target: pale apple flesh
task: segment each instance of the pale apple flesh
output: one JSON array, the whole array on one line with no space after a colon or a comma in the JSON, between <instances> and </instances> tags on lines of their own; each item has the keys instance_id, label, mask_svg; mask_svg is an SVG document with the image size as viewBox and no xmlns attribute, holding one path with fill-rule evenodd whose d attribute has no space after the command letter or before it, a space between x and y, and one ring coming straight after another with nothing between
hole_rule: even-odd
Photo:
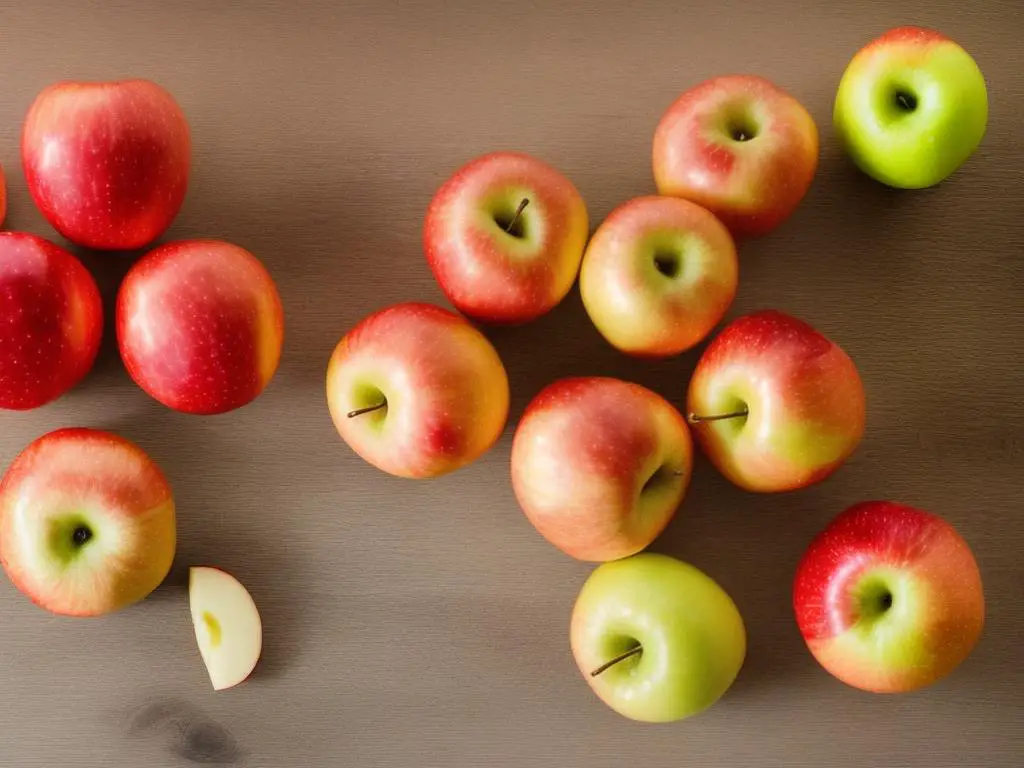
<instances>
[{"instance_id":1,"label":"pale apple flesh","mask_svg":"<svg viewBox=\"0 0 1024 768\"><path fill-rule=\"evenodd\" d=\"M634 199L618 207L601 224L588 244L580 273L580 291L585 308L600 333L619 350L640 357L666 357L682 353L702 341L720 321L735 297L738 280L738 263L735 244L728 230L715 216L701 206L679 198L648 196Z\"/></svg>"},{"instance_id":2,"label":"pale apple flesh","mask_svg":"<svg viewBox=\"0 0 1024 768\"><path fill-rule=\"evenodd\" d=\"M220 569L209 567L192 567L190 571L189 592L190 610L199 651L214 689L220 691L239 685L249 677L255 668L262 651L262 624L261 617L250 593L235 577Z\"/></svg>"},{"instance_id":3,"label":"pale apple flesh","mask_svg":"<svg viewBox=\"0 0 1024 768\"><path fill-rule=\"evenodd\" d=\"M506 425L510 395L507 375L498 353L485 336L465 319L443 308L411 301L382 309L361 320L339 343L329 361L326 386L329 409L337 430L346 443L368 463L390 474L408 478L428 478L450 473L478 459L496 443Z\"/></svg>"},{"instance_id":4,"label":"pale apple flesh","mask_svg":"<svg viewBox=\"0 0 1024 768\"><path fill-rule=\"evenodd\" d=\"M692 473L692 441L684 417L659 394L635 384L607 377L561 379L541 391L528 406L514 436L511 461L513 490L527 518L547 541L571 556L581 560L604 561L633 555L648 546L667 526L684 498Z\"/></svg>"},{"instance_id":5,"label":"pale apple flesh","mask_svg":"<svg viewBox=\"0 0 1024 768\"><path fill-rule=\"evenodd\" d=\"M18 455L0 482L0 561L14 585L40 607L59 615L94 616L119 610L148 596L167 576L176 548L175 508L169 484L153 461L137 446L113 434L89 429L61 429L39 438Z\"/></svg>"},{"instance_id":6,"label":"pale apple flesh","mask_svg":"<svg viewBox=\"0 0 1024 768\"><path fill-rule=\"evenodd\" d=\"M792 595L799 628L812 654L827 671L851 686L874 692L891 693L915 690L945 678L967 658L982 633L985 610L980 571L967 543L947 522L930 513L893 502L865 502L847 509L816 537L800 562Z\"/></svg>"}]
</instances>

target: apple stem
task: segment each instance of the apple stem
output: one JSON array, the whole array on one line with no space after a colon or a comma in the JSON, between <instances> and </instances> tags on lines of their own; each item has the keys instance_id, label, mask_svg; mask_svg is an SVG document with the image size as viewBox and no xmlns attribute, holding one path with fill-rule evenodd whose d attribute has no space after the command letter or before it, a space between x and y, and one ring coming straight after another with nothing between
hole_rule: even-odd
<instances>
[{"instance_id":1,"label":"apple stem","mask_svg":"<svg viewBox=\"0 0 1024 768\"><path fill-rule=\"evenodd\" d=\"M511 219L505 229L506 233L512 234L511 233L522 213L529 203L529 198L523 198L519 204Z\"/></svg>"},{"instance_id":2,"label":"apple stem","mask_svg":"<svg viewBox=\"0 0 1024 768\"><path fill-rule=\"evenodd\" d=\"M384 408L388 404L384 400L383 402L370 406L358 409L348 412L347 417L352 418Z\"/></svg>"},{"instance_id":3,"label":"apple stem","mask_svg":"<svg viewBox=\"0 0 1024 768\"><path fill-rule=\"evenodd\" d=\"M693 413L688 414L688 421L694 424L698 423L716 421L745 417L749 414L748 409L745 408L738 411L722 414L708 415L706 416Z\"/></svg>"},{"instance_id":4,"label":"apple stem","mask_svg":"<svg viewBox=\"0 0 1024 768\"><path fill-rule=\"evenodd\" d=\"M642 652L642 645L637 645L609 660L590 673L592 677L596 677L615 665Z\"/></svg>"}]
</instances>

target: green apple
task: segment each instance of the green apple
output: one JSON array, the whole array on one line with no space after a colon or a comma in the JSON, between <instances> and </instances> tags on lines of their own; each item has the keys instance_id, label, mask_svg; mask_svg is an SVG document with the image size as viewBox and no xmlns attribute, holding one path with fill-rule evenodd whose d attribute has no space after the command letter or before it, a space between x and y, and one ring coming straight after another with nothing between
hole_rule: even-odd
<instances>
[{"instance_id":1,"label":"green apple","mask_svg":"<svg viewBox=\"0 0 1024 768\"><path fill-rule=\"evenodd\" d=\"M959 45L936 31L915 27L894 28L860 50L851 61L841 79L834 107L834 121L839 137L856 164L871 177L893 187L911 189L930 187L947 178L973 154L986 132L988 112L986 81L973 58Z\"/></svg>"},{"instance_id":2,"label":"green apple","mask_svg":"<svg viewBox=\"0 0 1024 768\"><path fill-rule=\"evenodd\" d=\"M571 646L576 663L595 693L611 708L627 718L648 722L669 722L696 715L717 702L735 681L747 654L744 622L733 600L715 581L694 566L662 554L642 553L598 566L586 581L576 601L571 622Z\"/></svg>"}]
</instances>

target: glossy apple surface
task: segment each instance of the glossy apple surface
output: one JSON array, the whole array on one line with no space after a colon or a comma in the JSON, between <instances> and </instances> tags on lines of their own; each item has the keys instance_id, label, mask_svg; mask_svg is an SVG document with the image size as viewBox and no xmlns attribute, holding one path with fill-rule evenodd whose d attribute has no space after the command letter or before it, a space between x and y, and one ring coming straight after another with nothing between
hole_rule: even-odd
<instances>
[{"instance_id":1,"label":"glossy apple surface","mask_svg":"<svg viewBox=\"0 0 1024 768\"><path fill-rule=\"evenodd\" d=\"M746 656L746 633L743 620L733 600L715 581L694 566L661 554L643 553L598 566L586 581L577 598L571 619L571 648L579 670L598 697L618 713L630 719L647 722L670 722L697 715L719 701L737 678Z\"/></svg>"},{"instance_id":2,"label":"glossy apple surface","mask_svg":"<svg viewBox=\"0 0 1024 768\"><path fill-rule=\"evenodd\" d=\"M916 690L946 677L968 657L983 631L985 609L981 575L969 546L951 525L934 514L887 500L860 503L844 511L816 536L799 564L794 586L793 603L799 628L812 654L827 671L851 686L873 692L894 693Z\"/></svg>"},{"instance_id":3,"label":"glossy apple surface","mask_svg":"<svg viewBox=\"0 0 1024 768\"><path fill-rule=\"evenodd\" d=\"M117 333L122 358L132 379L153 398L176 411L206 415L224 413L244 406L260 395L274 376L281 357L284 333L283 307L272 277L257 258L239 246L216 240L192 240L167 243L150 252L134 265L122 283L117 300Z\"/></svg>"},{"instance_id":4,"label":"glossy apple surface","mask_svg":"<svg viewBox=\"0 0 1024 768\"><path fill-rule=\"evenodd\" d=\"M218 568L193 566L190 570L189 591L190 611L199 650L213 688L219 692L240 684L250 676L260 657L262 649L262 622L256 606L248 590L233 576Z\"/></svg>"},{"instance_id":5,"label":"glossy apple surface","mask_svg":"<svg viewBox=\"0 0 1024 768\"><path fill-rule=\"evenodd\" d=\"M167 577L176 549L175 508L170 487L157 465L136 445L116 435L92 429L59 429L38 438L17 456L0 481L0 562L14 585L35 603L52 613L73 616L95 616L119 610L148 596Z\"/></svg>"},{"instance_id":6,"label":"glossy apple surface","mask_svg":"<svg viewBox=\"0 0 1024 768\"><path fill-rule=\"evenodd\" d=\"M975 152L986 132L988 117L988 95L984 77L973 57L959 45L935 30L909 26L892 29L860 50L851 61L841 79L833 108L833 118L837 133L852 159L866 174L892 187L914 189L934 186L952 174Z\"/></svg>"},{"instance_id":7,"label":"glossy apple surface","mask_svg":"<svg viewBox=\"0 0 1024 768\"><path fill-rule=\"evenodd\" d=\"M774 310L764 310L734 320L714 338L701 357L689 385L687 414L697 441L717 469L739 487L756 492L777 492L799 489L825 479L849 458L861 441L865 426L865 396L862 381L852 359L836 344L804 321Z\"/></svg>"},{"instance_id":8,"label":"glossy apple surface","mask_svg":"<svg viewBox=\"0 0 1024 768\"><path fill-rule=\"evenodd\" d=\"M329 410L338 432L351 448L373 466L394 475L409 478L427 478L447 474L476 460L491 448L504 430L509 408L509 387L506 371L496 350L484 335L461 316L440 307L415 301L390 306L365 317L337 344L328 366L326 387Z\"/></svg>"},{"instance_id":9,"label":"glossy apple surface","mask_svg":"<svg viewBox=\"0 0 1024 768\"><path fill-rule=\"evenodd\" d=\"M62 235L76 244L100 250L124 250L146 246L166 231L181 208L187 189L190 168L191 144L188 123L177 102L164 88L150 81L135 79L112 82L62 82L49 86L38 95L27 114L22 133L21 156L29 192L46 219Z\"/></svg>"},{"instance_id":10,"label":"glossy apple surface","mask_svg":"<svg viewBox=\"0 0 1024 768\"><path fill-rule=\"evenodd\" d=\"M428 264L449 301L464 315L483 322L509 324L525 323L547 313L564 299L576 279L588 234L588 217L585 205L577 189L563 174L541 160L522 153L496 152L477 158L458 170L438 191L427 208L423 237Z\"/></svg>"},{"instance_id":11,"label":"glossy apple surface","mask_svg":"<svg viewBox=\"0 0 1024 768\"><path fill-rule=\"evenodd\" d=\"M80 382L93 367L103 331L103 311L100 294L90 273L73 255L49 241L31 234L16 232L0 232L0 409L30 410L54 401Z\"/></svg>"},{"instance_id":12,"label":"glossy apple surface","mask_svg":"<svg viewBox=\"0 0 1024 768\"><path fill-rule=\"evenodd\" d=\"M581 560L604 561L629 556L647 547L672 519L685 495L692 473L692 444L685 418L663 397L640 385L602 376L562 379L544 388L529 404L514 436L511 463L513 487L517 500L529 520L546 540L566 553Z\"/></svg>"},{"instance_id":13,"label":"glossy apple surface","mask_svg":"<svg viewBox=\"0 0 1024 768\"><path fill-rule=\"evenodd\" d=\"M735 243L725 226L710 212L696 204L679 198L644 196L620 205L602 222L588 244L580 271L580 289L586 311L600 333L620 351L640 357L666 357L680 354L702 341L720 321L735 297L738 279L738 264Z\"/></svg>"},{"instance_id":14,"label":"glossy apple surface","mask_svg":"<svg viewBox=\"0 0 1024 768\"><path fill-rule=\"evenodd\" d=\"M818 165L819 141L817 128L806 108L789 93L764 78L751 75L730 75L710 79L683 93L666 112L657 126L653 147L654 176L659 194L686 198L714 212L736 236L759 236L771 231L792 215L809 189Z\"/></svg>"}]
</instances>

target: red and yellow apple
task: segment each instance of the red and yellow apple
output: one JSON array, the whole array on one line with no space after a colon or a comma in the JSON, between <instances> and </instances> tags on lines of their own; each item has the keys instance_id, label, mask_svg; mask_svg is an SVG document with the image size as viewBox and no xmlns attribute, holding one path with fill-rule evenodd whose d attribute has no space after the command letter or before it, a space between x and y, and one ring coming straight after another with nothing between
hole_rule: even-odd
<instances>
[{"instance_id":1,"label":"red and yellow apple","mask_svg":"<svg viewBox=\"0 0 1024 768\"><path fill-rule=\"evenodd\" d=\"M728 75L710 79L683 93L668 109L657 126L653 146L653 170L659 194L686 198L711 210L737 236L758 236L768 233L791 216L808 191L818 165L819 139L816 125L806 108L787 92L766 79L751 75Z\"/></svg>"},{"instance_id":2,"label":"red and yellow apple","mask_svg":"<svg viewBox=\"0 0 1024 768\"><path fill-rule=\"evenodd\" d=\"M449 301L466 316L488 323L521 324L549 312L565 298L575 281L588 235L588 214L583 200L575 186L560 172L539 159L517 152L496 152L479 157L458 170L436 193L426 213L423 236L427 262Z\"/></svg>"},{"instance_id":3,"label":"red and yellow apple","mask_svg":"<svg viewBox=\"0 0 1024 768\"><path fill-rule=\"evenodd\" d=\"M112 433L89 429L71 428L54 431L37 439L17 456L0 481L0 562L14 585L40 607L58 615L95 616L119 610L148 596L162 582L171 567L176 547L175 507L169 485L157 465L138 446Z\"/></svg>"},{"instance_id":4,"label":"red and yellow apple","mask_svg":"<svg viewBox=\"0 0 1024 768\"><path fill-rule=\"evenodd\" d=\"M812 654L827 671L847 684L870 692L893 693L917 690L945 678L967 658L983 633L985 609L980 571L968 544L948 522L929 512L891 501L871 501L854 505L839 515L815 537L799 564L794 584L793 603L799 628Z\"/></svg>"},{"instance_id":5,"label":"red and yellow apple","mask_svg":"<svg viewBox=\"0 0 1024 768\"><path fill-rule=\"evenodd\" d=\"M326 389L329 411L339 434L354 451L373 466L394 475L409 478L429 478L446 474L473 462L490 449L500 437L507 420L510 394L506 371L497 352L485 336L464 318L438 306L416 302L397 304L375 312L360 321L337 345L328 364Z\"/></svg>"},{"instance_id":6,"label":"red and yellow apple","mask_svg":"<svg viewBox=\"0 0 1024 768\"><path fill-rule=\"evenodd\" d=\"M756 492L780 492L802 488L825 479L847 460L861 441L865 427L865 393L857 368L843 349L803 321L775 310L763 310L734 320L713 339L701 357L689 384L687 413L697 442L717 469L739 487Z\"/></svg>"},{"instance_id":7,"label":"red and yellow apple","mask_svg":"<svg viewBox=\"0 0 1024 768\"><path fill-rule=\"evenodd\" d=\"M547 541L574 558L591 561L605 561L633 555L648 546L670 522L685 495L692 474L692 442L685 419L666 399L641 385L605 377L564 378L544 388L529 404L514 436L511 461L513 490L527 518Z\"/></svg>"},{"instance_id":8,"label":"red and yellow apple","mask_svg":"<svg viewBox=\"0 0 1024 768\"><path fill-rule=\"evenodd\" d=\"M244 406L261 394L277 370L282 351L284 328L282 304L272 277L257 258L239 246L217 240L189 240L165 244L151 251L134 265L122 283L117 300L117 332L121 356L132 379L153 398L175 410L192 414L221 414Z\"/></svg>"},{"instance_id":9,"label":"red and yellow apple","mask_svg":"<svg viewBox=\"0 0 1024 768\"><path fill-rule=\"evenodd\" d=\"M731 305L737 289L738 263L734 241L725 226L711 213L697 204L678 198L649 196L636 198L616 208L597 229L587 246L580 273L580 289L585 309L601 335L620 351L639 357L669 357L694 347L712 331Z\"/></svg>"},{"instance_id":10,"label":"red and yellow apple","mask_svg":"<svg viewBox=\"0 0 1024 768\"><path fill-rule=\"evenodd\" d=\"M213 688L218 691L234 687L247 679L255 668L262 652L262 621L254 601L247 589L233 576L220 569L211 567L191 567L189 585L190 611L198 647Z\"/></svg>"}]
</instances>

